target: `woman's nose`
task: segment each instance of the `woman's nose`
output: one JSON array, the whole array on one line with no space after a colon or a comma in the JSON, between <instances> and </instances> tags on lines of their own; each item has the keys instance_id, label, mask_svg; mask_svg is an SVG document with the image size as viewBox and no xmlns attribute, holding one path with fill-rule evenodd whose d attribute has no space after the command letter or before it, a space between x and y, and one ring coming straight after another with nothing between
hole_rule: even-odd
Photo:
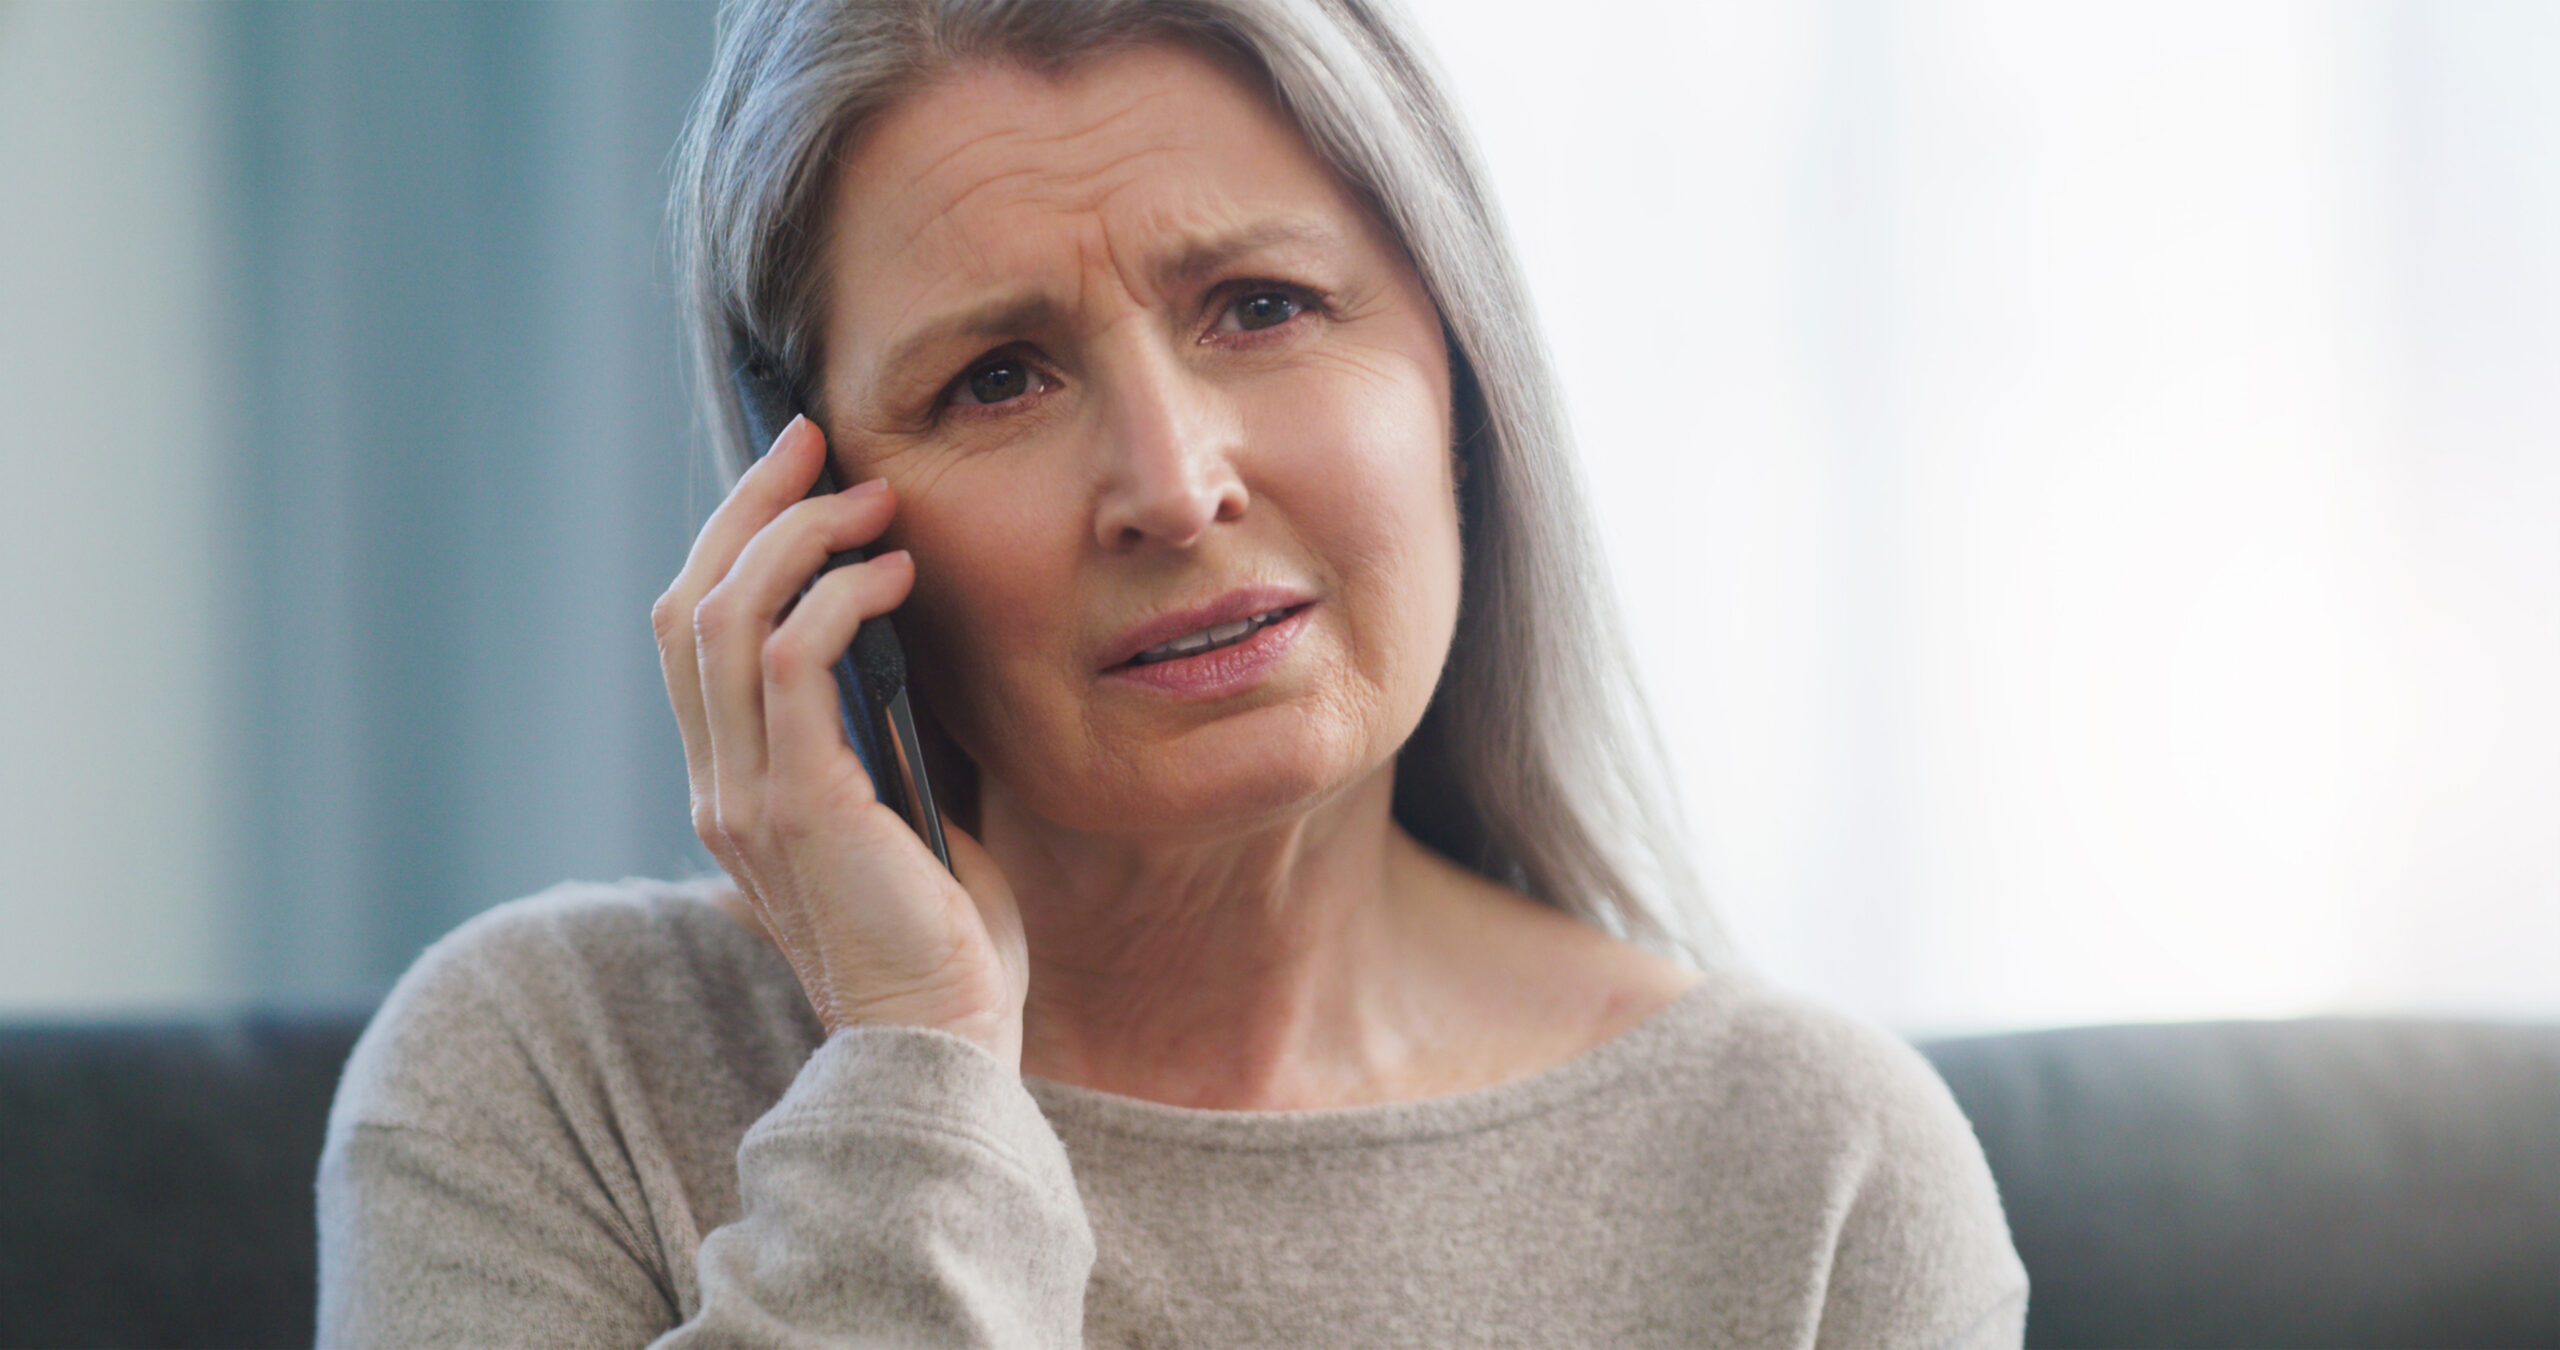
<instances>
[{"instance_id":1,"label":"woman's nose","mask_svg":"<svg viewBox=\"0 0 2560 1350\"><path fill-rule=\"evenodd\" d=\"M1127 362L1113 380L1105 435L1107 464L1095 516L1096 539L1108 550L1128 550L1152 543L1183 547L1197 543L1213 525L1241 519L1249 498L1237 468L1244 435L1234 405L1168 353L1149 353Z\"/></svg>"}]
</instances>

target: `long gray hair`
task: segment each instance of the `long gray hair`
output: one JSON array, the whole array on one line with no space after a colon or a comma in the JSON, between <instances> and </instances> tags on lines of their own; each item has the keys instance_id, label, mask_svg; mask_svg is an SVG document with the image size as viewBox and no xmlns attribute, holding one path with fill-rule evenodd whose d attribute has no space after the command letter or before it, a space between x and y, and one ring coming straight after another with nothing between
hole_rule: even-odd
<instances>
[{"instance_id":1,"label":"long gray hair","mask_svg":"<svg viewBox=\"0 0 2560 1350\"><path fill-rule=\"evenodd\" d=\"M1606 592L1547 355L1473 148L1410 23L1388 0L733 0L723 8L715 65L682 139L672 211L702 419L724 470L739 473L761 447L749 445L732 368L750 358L814 415L823 283L819 255L839 147L884 110L962 62L997 58L1052 70L1130 44L1171 41L1243 60L1317 152L1398 234L1444 319L1451 353L1465 547L1461 615L1440 687L1398 762L1393 812L1407 831L1461 865L1657 950L1711 964L1727 954L1698 892L1667 771Z\"/></svg>"}]
</instances>

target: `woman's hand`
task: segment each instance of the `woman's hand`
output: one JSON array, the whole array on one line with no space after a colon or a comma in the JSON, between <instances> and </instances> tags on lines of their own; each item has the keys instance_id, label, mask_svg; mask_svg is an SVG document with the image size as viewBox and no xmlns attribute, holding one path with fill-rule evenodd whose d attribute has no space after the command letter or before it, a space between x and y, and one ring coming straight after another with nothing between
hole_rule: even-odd
<instances>
[{"instance_id":1,"label":"woman's hand","mask_svg":"<svg viewBox=\"0 0 2560 1350\"><path fill-rule=\"evenodd\" d=\"M899 550L810 579L832 553L873 542L895 513L894 495L878 480L835 494L807 497L826 459L824 436L807 418L796 418L708 519L682 571L651 611L664 675L683 737L697 834L735 882L752 916L788 958L827 1031L871 1023L934 1027L972 1040L1018 1069L1028 964L1022 926L1008 883L972 837L945 824L955 880L897 813L882 804L843 732L833 665L863 622L886 613L906 598L915 577L911 558Z\"/></svg>"}]
</instances>

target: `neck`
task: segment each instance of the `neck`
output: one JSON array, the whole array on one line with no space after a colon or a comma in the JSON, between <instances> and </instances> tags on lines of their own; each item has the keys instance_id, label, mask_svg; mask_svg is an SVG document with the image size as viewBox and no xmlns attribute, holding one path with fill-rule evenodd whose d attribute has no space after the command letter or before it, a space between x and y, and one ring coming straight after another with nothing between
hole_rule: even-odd
<instances>
[{"instance_id":1,"label":"neck","mask_svg":"<svg viewBox=\"0 0 2560 1350\"><path fill-rule=\"evenodd\" d=\"M1040 1077L1184 1106L1277 1109L1392 1098L1424 1057L1430 1022L1418 979L1429 971L1429 914L1445 900L1444 870L1391 821L1391 766L1342 795L1284 820L1206 836L1135 839L1066 831L1030 816L997 787L981 801L980 834L1020 896L1032 970L1025 1016L1024 1071Z\"/></svg>"}]
</instances>

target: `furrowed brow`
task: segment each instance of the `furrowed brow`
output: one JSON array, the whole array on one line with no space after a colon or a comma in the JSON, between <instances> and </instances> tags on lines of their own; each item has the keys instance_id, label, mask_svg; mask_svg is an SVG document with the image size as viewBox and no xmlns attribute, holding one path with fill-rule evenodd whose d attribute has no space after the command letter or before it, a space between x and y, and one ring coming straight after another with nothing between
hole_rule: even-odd
<instances>
[{"instance_id":1,"label":"furrowed brow","mask_svg":"<svg viewBox=\"0 0 2560 1350\"><path fill-rule=\"evenodd\" d=\"M1056 306L1045 296L1023 293L997 296L985 302L929 322L896 343L879 369L886 381L893 384L912 378L918 363L930 353L948 346L991 344L1055 322Z\"/></svg>"},{"instance_id":2,"label":"furrowed brow","mask_svg":"<svg viewBox=\"0 0 2560 1350\"><path fill-rule=\"evenodd\" d=\"M893 344L878 368L877 389L896 389L913 383L926 357L947 347L988 345L1061 322L1058 308L1046 294L1022 292L1002 295L927 322ZM1320 222L1303 219L1282 219L1255 223L1231 232L1190 238L1169 252L1155 269L1157 284L1172 289L1227 268L1239 258L1272 248L1294 247L1330 255L1348 246L1342 233Z\"/></svg>"},{"instance_id":3,"label":"furrowed brow","mask_svg":"<svg viewBox=\"0 0 2560 1350\"><path fill-rule=\"evenodd\" d=\"M1166 256L1156 269L1156 283L1171 290L1227 268L1239 258L1276 247L1296 247L1330 255L1346 247L1340 232L1314 220L1280 219L1252 224L1231 232L1190 239Z\"/></svg>"}]
</instances>

